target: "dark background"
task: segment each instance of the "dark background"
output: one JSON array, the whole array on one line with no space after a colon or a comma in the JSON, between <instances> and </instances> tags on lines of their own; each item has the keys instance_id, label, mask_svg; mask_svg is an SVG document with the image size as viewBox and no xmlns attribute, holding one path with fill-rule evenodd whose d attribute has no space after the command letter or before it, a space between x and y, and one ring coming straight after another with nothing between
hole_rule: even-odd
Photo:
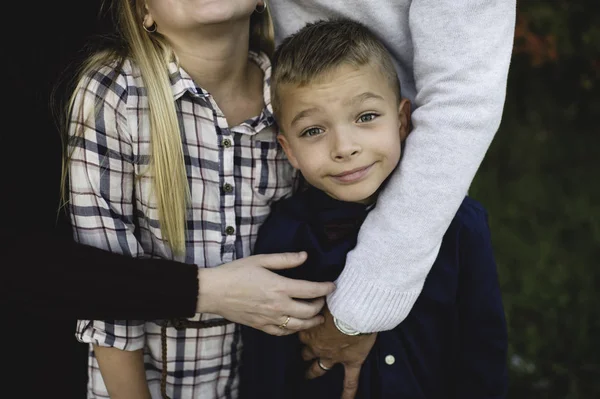
<instances>
[{"instance_id":1,"label":"dark background","mask_svg":"<svg viewBox=\"0 0 600 399\"><path fill-rule=\"evenodd\" d=\"M550 1L523 0L519 4L514 54L509 77L506 105L502 125L473 183L470 193L488 208L509 326L511 378L509 398L588 399L600 398L600 161L600 128L600 16L598 0ZM57 216L60 164L60 141L51 110L50 94L55 88L60 96L89 35L108 31L109 23L98 15L99 0L56 2L42 5L27 1L9 5L4 15L3 44L3 92L0 169L3 226L68 235L68 224ZM85 352L74 340L74 320L63 320L51 314L25 313L8 305L3 314L0 362L6 356L0 378L0 396L7 390L27 399L33 385L50 397L68 398L84 390ZM4 278L10 278L10 267L29 267L26 253L0 254Z\"/></svg>"},{"instance_id":2,"label":"dark background","mask_svg":"<svg viewBox=\"0 0 600 399\"><path fill-rule=\"evenodd\" d=\"M600 4L597 0L547 1L524 0L519 2L514 56L510 71L507 97L502 125L472 186L471 194L483 202L488 209L509 326L511 373L510 398L600 399L600 160Z\"/></svg>"}]
</instances>

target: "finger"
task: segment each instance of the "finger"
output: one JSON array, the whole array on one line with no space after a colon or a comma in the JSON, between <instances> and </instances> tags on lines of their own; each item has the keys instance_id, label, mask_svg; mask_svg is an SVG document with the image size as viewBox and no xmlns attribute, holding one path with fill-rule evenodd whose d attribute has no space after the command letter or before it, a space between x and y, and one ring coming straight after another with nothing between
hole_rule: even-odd
<instances>
[{"instance_id":1,"label":"finger","mask_svg":"<svg viewBox=\"0 0 600 399\"><path fill-rule=\"evenodd\" d=\"M335 290L335 284L331 282L313 282L302 280L298 280L282 277L285 281L285 290L290 297L304 299L312 299L327 296Z\"/></svg>"},{"instance_id":2,"label":"finger","mask_svg":"<svg viewBox=\"0 0 600 399\"><path fill-rule=\"evenodd\" d=\"M341 399L354 399L356 395L358 388L361 366L355 366L345 365L344 381L343 386L343 390L342 394Z\"/></svg>"},{"instance_id":3,"label":"finger","mask_svg":"<svg viewBox=\"0 0 600 399\"><path fill-rule=\"evenodd\" d=\"M268 334L275 336L282 336L289 335L295 333L295 331L273 325L265 325L261 330Z\"/></svg>"},{"instance_id":4,"label":"finger","mask_svg":"<svg viewBox=\"0 0 600 399\"><path fill-rule=\"evenodd\" d=\"M285 295L273 303L272 307L265 307L263 316L266 322L265 324L282 325L287 317L298 319L295 323L297 330L305 329L309 326L320 325L321 316L321 311L325 302L324 298L316 299L312 301L298 300L287 297Z\"/></svg>"},{"instance_id":5,"label":"finger","mask_svg":"<svg viewBox=\"0 0 600 399\"><path fill-rule=\"evenodd\" d=\"M308 379L312 379L320 377L327 373L327 370L325 370L319 366L318 361L319 359L316 359L311 365L307 371L306 374L306 378ZM334 367L333 366L333 365L329 359L325 359L323 358L321 359L320 359L323 365L328 368Z\"/></svg>"},{"instance_id":6,"label":"finger","mask_svg":"<svg viewBox=\"0 0 600 399\"><path fill-rule=\"evenodd\" d=\"M325 299L323 297L309 301L303 300L291 300L288 304L287 300L285 303L286 308L282 309L282 312L288 314L293 317L300 319L308 319L320 314L321 311L325 303Z\"/></svg>"},{"instance_id":7,"label":"finger","mask_svg":"<svg viewBox=\"0 0 600 399\"><path fill-rule=\"evenodd\" d=\"M318 357L310 347L306 346L304 346L301 352L302 359L305 361L309 361L310 360L315 359Z\"/></svg>"},{"instance_id":8,"label":"finger","mask_svg":"<svg viewBox=\"0 0 600 399\"><path fill-rule=\"evenodd\" d=\"M307 319L301 319L292 317L286 326L286 329L295 332L301 331L312 328L321 324L324 322L324 317L320 315Z\"/></svg>"},{"instance_id":9,"label":"finger","mask_svg":"<svg viewBox=\"0 0 600 399\"><path fill-rule=\"evenodd\" d=\"M279 270L292 268L298 266L302 264L306 261L307 256L307 252L301 251L303 252L292 252L273 254L256 255L261 266L268 269L273 270Z\"/></svg>"},{"instance_id":10,"label":"finger","mask_svg":"<svg viewBox=\"0 0 600 399\"><path fill-rule=\"evenodd\" d=\"M298 337L300 341L300 342L306 345L308 342L310 338L310 334L309 334L305 331L301 331L298 333Z\"/></svg>"}]
</instances>

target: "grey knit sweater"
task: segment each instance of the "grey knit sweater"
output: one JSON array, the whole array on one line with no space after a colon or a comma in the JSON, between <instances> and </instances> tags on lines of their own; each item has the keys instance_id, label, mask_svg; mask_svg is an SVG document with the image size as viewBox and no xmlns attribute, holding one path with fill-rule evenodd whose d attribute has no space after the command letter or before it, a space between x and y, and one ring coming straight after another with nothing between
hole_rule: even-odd
<instances>
[{"instance_id":1,"label":"grey knit sweater","mask_svg":"<svg viewBox=\"0 0 600 399\"><path fill-rule=\"evenodd\" d=\"M371 28L383 41L394 56L402 87L402 92L413 104L413 130L408 139L401 164L380 196L377 207L370 213L359 234L357 247L349 253L344 271L336 282L338 289L326 299L332 314L358 330L365 332L390 330L403 321L413 306L439 250L442 238L471 183L499 126L505 99L507 76L513 43L516 6L516 0L270 0L277 42L309 22L330 17L343 16L358 20Z\"/></svg>"}]
</instances>

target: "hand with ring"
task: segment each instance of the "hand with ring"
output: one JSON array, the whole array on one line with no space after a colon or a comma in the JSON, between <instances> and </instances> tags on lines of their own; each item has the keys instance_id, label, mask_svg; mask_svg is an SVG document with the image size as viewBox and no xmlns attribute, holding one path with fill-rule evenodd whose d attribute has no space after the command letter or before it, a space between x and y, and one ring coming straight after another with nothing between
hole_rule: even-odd
<instances>
[{"instance_id":1,"label":"hand with ring","mask_svg":"<svg viewBox=\"0 0 600 399\"><path fill-rule=\"evenodd\" d=\"M325 318L320 314L325 302L325 297L336 288L332 282L315 282L291 279L277 274L276 270L289 269L303 264L307 256L306 252L294 253L270 254L249 256L217 267L200 268L198 273L199 289L197 312L218 314L228 320L257 329L272 335L288 335L320 325Z\"/></svg>"},{"instance_id":2,"label":"hand with ring","mask_svg":"<svg viewBox=\"0 0 600 399\"><path fill-rule=\"evenodd\" d=\"M324 372L328 371L332 369L332 367L328 367L324 365L321 358L318 358L317 360L317 364Z\"/></svg>"},{"instance_id":3,"label":"hand with ring","mask_svg":"<svg viewBox=\"0 0 600 399\"><path fill-rule=\"evenodd\" d=\"M290 316L287 316L286 320L280 325L278 327L282 329L286 329L287 327L287 325L291 318Z\"/></svg>"},{"instance_id":4,"label":"hand with ring","mask_svg":"<svg viewBox=\"0 0 600 399\"><path fill-rule=\"evenodd\" d=\"M333 321L333 317L325 305L323 313L325 319L325 323L305 331L301 331L298 335L301 342L305 345L302 350L302 356L303 360L312 362L306 373L308 380L320 377L327 373L335 364L341 364L344 368L344 374L343 389L341 399L353 399L356 395L362 366L377 339L377 333L351 336L340 332Z\"/></svg>"}]
</instances>

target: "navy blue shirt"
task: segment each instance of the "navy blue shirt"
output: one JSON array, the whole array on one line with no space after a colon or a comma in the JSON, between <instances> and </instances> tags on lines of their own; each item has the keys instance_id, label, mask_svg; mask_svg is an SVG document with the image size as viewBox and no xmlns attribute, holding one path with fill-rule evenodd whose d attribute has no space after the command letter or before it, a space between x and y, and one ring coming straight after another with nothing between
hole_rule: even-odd
<instances>
[{"instance_id":1,"label":"navy blue shirt","mask_svg":"<svg viewBox=\"0 0 600 399\"><path fill-rule=\"evenodd\" d=\"M366 399L432 399L445 398L470 399L505 398L507 389L507 329L485 208L475 200L466 196L446 233L437 258L427 278L422 291L408 317L393 330L379 333L375 344L362 367L357 398ZM356 244L358 231L368 212L366 205L338 201L313 187L275 204L271 214L260 230L255 247L255 254L307 251L308 258L304 265L280 272L288 277L317 281L334 281L343 270L346 255ZM283 337L275 337L249 327L242 327L244 350L242 356L240 398L279 399L283 398L322 399L340 398L342 390L343 368L339 363L323 376L309 381L303 378L308 364L299 357L302 346L296 334Z\"/></svg>"}]
</instances>

